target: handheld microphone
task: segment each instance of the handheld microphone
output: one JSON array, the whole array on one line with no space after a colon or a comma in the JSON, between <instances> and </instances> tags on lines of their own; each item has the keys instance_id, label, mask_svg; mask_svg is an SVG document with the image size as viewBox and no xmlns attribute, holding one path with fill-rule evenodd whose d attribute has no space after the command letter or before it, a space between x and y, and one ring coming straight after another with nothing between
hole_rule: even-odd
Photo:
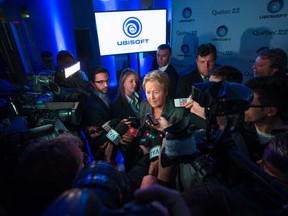
<instances>
[{"instance_id":1,"label":"handheld microphone","mask_svg":"<svg viewBox=\"0 0 288 216\"><path fill-rule=\"evenodd\" d=\"M111 142L117 146L119 143L121 139L121 136L127 132L128 128L128 127L124 122L120 122L115 128L115 129L112 128L106 135L106 136Z\"/></svg>"},{"instance_id":2,"label":"handheld microphone","mask_svg":"<svg viewBox=\"0 0 288 216\"><path fill-rule=\"evenodd\" d=\"M136 137L138 133L138 129L136 128L139 128L139 124L137 122L133 121L132 121L130 125L128 127L128 131L127 132L134 137Z\"/></svg>"},{"instance_id":3,"label":"handheld microphone","mask_svg":"<svg viewBox=\"0 0 288 216\"><path fill-rule=\"evenodd\" d=\"M118 119L114 119L110 120L106 122L102 125L102 128L107 132L108 132L113 128L114 128L119 124L120 120Z\"/></svg>"}]
</instances>

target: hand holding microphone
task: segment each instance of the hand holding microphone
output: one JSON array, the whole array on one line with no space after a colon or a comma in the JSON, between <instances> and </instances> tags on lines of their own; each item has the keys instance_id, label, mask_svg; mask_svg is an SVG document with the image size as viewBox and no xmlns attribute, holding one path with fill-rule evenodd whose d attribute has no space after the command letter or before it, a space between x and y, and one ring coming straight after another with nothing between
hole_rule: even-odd
<instances>
[{"instance_id":1,"label":"hand holding microphone","mask_svg":"<svg viewBox=\"0 0 288 216\"><path fill-rule=\"evenodd\" d=\"M136 120L138 119L135 117L130 117L127 119L122 120L128 127L128 128L127 132L123 135L121 140L120 143L123 144L127 144L132 142L135 137L136 137L138 133L138 129L140 125L139 125Z\"/></svg>"}]
</instances>

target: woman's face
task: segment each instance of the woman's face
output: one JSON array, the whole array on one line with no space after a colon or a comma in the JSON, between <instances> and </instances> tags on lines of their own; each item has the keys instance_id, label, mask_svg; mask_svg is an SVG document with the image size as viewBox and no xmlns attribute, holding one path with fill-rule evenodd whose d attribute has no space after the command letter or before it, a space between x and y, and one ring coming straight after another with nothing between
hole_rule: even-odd
<instances>
[{"instance_id":1,"label":"woman's face","mask_svg":"<svg viewBox=\"0 0 288 216\"><path fill-rule=\"evenodd\" d=\"M159 83L154 81L147 81L145 85L145 92L147 100L153 109L154 108L163 108L165 104L166 100L166 95L163 89Z\"/></svg>"},{"instance_id":2,"label":"woman's face","mask_svg":"<svg viewBox=\"0 0 288 216\"><path fill-rule=\"evenodd\" d=\"M137 87L137 77L133 74L129 74L131 75L128 75L124 82L123 87L124 85L125 94L127 95L131 95L136 91Z\"/></svg>"}]
</instances>

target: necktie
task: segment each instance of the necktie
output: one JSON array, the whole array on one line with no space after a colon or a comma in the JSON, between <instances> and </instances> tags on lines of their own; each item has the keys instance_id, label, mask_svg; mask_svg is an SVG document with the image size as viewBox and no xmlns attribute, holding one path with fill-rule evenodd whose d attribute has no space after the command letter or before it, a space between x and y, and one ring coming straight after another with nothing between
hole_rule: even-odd
<instances>
[{"instance_id":1,"label":"necktie","mask_svg":"<svg viewBox=\"0 0 288 216\"><path fill-rule=\"evenodd\" d=\"M204 83L205 82L209 81L209 76L207 76L203 78Z\"/></svg>"}]
</instances>

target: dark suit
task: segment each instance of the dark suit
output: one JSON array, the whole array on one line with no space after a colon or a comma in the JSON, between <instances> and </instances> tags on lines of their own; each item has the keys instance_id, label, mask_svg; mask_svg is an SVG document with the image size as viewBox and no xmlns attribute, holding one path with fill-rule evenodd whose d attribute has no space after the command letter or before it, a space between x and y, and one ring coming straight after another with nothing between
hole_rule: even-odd
<instances>
[{"instance_id":1,"label":"dark suit","mask_svg":"<svg viewBox=\"0 0 288 216\"><path fill-rule=\"evenodd\" d=\"M111 111L114 119L115 118L122 119L130 117L134 117L138 118L136 114L129 104L127 105L123 103L120 99L120 97L119 97L114 101L112 102L111 107Z\"/></svg>"},{"instance_id":2,"label":"dark suit","mask_svg":"<svg viewBox=\"0 0 288 216\"><path fill-rule=\"evenodd\" d=\"M91 96L88 98L83 108L82 113L82 117L81 124L83 127L92 126L100 126L100 127L106 122L112 119L112 114L110 108L106 106L106 105L100 97L95 94L95 92L92 92Z\"/></svg>"},{"instance_id":3,"label":"dark suit","mask_svg":"<svg viewBox=\"0 0 288 216\"><path fill-rule=\"evenodd\" d=\"M167 73L167 74L169 78L170 83L168 91L168 96L169 94L170 98L175 98L176 95L177 85L179 77L179 76L175 68L174 68L170 63L164 72ZM158 67L157 70L159 69Z\"/></svg>"},{"instance_id":4,"label":"dark suit","mask_svg":"<svg viewBox=\"0 0 288 216\"><path fill-rule=\"evenodd\" d=\"M191 89L192 84L200 82L203 82L203 80L201 76L199 70L198 72L197 66L193 71L185 75L179 79L177 89L176 97L179 98L186 98L190 96L192 88Z\"/></svg>"}]
</instances>

